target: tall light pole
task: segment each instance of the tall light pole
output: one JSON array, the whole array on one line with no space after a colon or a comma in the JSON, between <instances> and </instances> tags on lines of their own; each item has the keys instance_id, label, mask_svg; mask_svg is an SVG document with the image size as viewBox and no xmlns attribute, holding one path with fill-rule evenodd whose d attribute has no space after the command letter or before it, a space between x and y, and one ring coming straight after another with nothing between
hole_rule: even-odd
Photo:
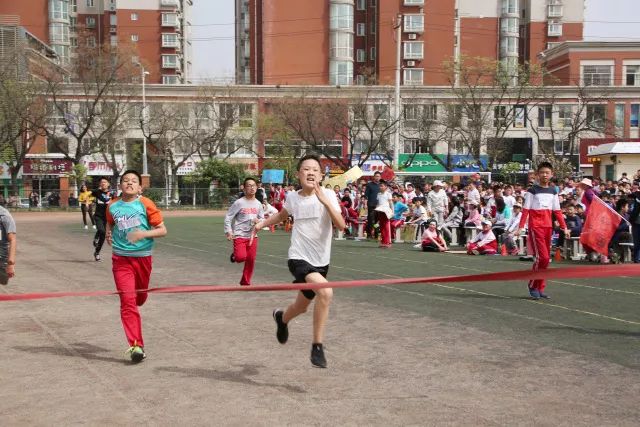
<instances>
[{"instance_id":1,"label":"tall light pole","mask_svg":"<svg viewBox=\"0 0 640 427\"><path fill-rule=\"evenodd\" d=\"M151 74L145 70L142 64L140 64L141 69L142 87L142 120L143 142L143 175L148 175L147 152L147 136L145 133L145 126L147 122L146 96L145 85L145 76Z\"/></svg>"},{"instance_id":2,"label":"tall light pole","mask_svg":"<svg viewBox=\"0 0 640 427\"><path fill-rule=\"evenodd\" d=\"M396 52L395 93L395 126L393 145L393 165L394 169L398 170L399 166L400 134L401 101L400 94L401 67L402 25L403 15L398 13L395 27L396 31L396 43L397 41Z\"/></svg>"}]
</instances>

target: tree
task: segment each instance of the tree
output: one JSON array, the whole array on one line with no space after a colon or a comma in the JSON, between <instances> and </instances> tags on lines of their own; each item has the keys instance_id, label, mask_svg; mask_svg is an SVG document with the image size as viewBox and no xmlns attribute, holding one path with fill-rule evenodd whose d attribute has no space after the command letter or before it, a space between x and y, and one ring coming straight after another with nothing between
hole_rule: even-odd
<instances>
[{"instance_id":1,"label":"tree","mask_svg":"<svg viewBox=\"0 0 640 427\"><path fill-rule=\"evenodd\" d=\"M617 136L615 124L609 118L607 107L611 99L610 93L606 89L579 84L575 86L576 104L568 104L559 100L559 89L552 86L546 87L537 102L537 114L534 118L528 117L530 126L538 141L538 153L547 159L558 156L562 161L567 161L577 167L577 156L580 138L589 134Z\"/></svg>"},{"instance_id":2,"label":"tree","mask_svg":"<svg viewBox=\"0 0 640 427\"><path fill-rule=\"evenodd\" d=\"M445 64L445 68L454 97L451 115L444 123L451 138L464 146L475 161L482 165L481 156L485 151L489 157L489 164L495 164L504 154L507 149L505 143L505 134L515 126L525 126L529 105L536 99L542 83L542 73L538 67L520 67L516 70L505 67L501 62L484 58L463 58L459 61Z\"/></svg>"},{"instance_id":3,"label":"tree","mask_svg":"<svg viewBox=\"0 0 640 427\"><path fill-rule=\"evenodd\" d=\"M18 193L17 177L27 155L36 141L38 134L38 129L44 125L46 116L44 100L42 96L42 84L30 74L26 73L19 64L27 60L30 54L23 44L19 43L17 45L2 52L0 56L0 159L8 165L11 178L11 194Z\"/></svg>"},{"instance_id":4,"label":"tree","mask_svg":"<svg viewBox=\"0 0 640 427\"><path fill-rule=\"evenodd\" d=\"M45 77L45 90L48 102L48 112L51 119L41 130L53 148L75 164L80 163L84 157L95 153L102 152L113 143L113 136L119 129L132 103L132 99L137 93L132 83L137 83L139 78L139 70L131 60L131 52L125 47L119 48L105 45L90 47L83 43L69 66L69 83L57 73L48 73Z\"/></svg>"},{"instance_id":5,"label":"tree","mask_svg":"<svg viewBox=\"0 0 640 427\"><path fill-rule=\"evenodd\" d=\"M410 154L404 166L411 164L417 154L421 153L434 154L434 150L437 143L445 138L447 127L442 125L438 120L438 109L436 104L405 104L403 110L402 130L401 135L405 145L404 152Z\"/></svg>"}]
</instances>

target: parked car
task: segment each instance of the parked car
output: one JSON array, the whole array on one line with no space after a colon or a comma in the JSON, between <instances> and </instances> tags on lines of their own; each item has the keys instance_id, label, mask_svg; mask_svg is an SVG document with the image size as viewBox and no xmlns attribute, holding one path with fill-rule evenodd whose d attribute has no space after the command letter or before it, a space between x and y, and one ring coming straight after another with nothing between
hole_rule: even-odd
<instances>
[{"instance_id":1,"label":"parked car","mask_svg":"<svg viewBox=\"0 0 640 427\"><path fill-rule=\"evenodd\" d=\"M19 205L20 208L29 208L30 206L30 199L28 198L20 198Z\"/></svg>"}]
</instances>

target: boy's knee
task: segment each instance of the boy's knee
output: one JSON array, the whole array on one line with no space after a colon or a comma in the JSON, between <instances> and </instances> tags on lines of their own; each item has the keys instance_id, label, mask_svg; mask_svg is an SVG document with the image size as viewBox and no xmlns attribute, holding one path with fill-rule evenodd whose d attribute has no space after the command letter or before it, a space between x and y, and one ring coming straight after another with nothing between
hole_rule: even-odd
<instances>
[{"instance_id":1,"label":"boy's knee","mask_svg":"<svg viewBox=\"0 0 640 427\"><path fill-rule=\"evenodd\" d=\"M330 303L333 297L333 290L329 288L323 288L325 289L320 289L316 291L317 295L316 297L319 301L323 303L328 304Z\"/></svg>"}]
</instances>

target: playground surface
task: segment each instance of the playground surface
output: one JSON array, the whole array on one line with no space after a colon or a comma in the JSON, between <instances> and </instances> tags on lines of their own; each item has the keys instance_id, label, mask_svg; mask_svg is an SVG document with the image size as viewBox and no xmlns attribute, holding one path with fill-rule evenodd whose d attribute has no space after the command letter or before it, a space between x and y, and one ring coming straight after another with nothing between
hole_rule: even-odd
<instances>
[{"instance_id":1,"label":"playground surface","mask_svg":"<svg viewBox=\"0 0 640 427\"><path fill-rule=\"evenodd\" d=\"M603 279L550 281L547 289L553 300L537 302L528 299L525 282L490 282L380 286L336 290L325 341L328 369L313 368L310 363L311 312L291 322L289 342L283 346L276 341L272 309L286 306L295 297L292 291L151 295L141 310L148 358L135 366L123 356L127 346L120 322L118 297L77 297L30 301L0 302L0 415L3 425L126 425L434 425L638 425L640 421L640 282L637 277L617 277L613 276ZM79 213L18 212L15 216L18 228L17 276L0 293L113 290L109 247L105 245L102 263L93 261L92 232L81 229ZM224 237L219 212L166 213L167 237L156 241L152 286L238 283L243 266L229 263L230 244ZM378 249L374 242L334 241L329 279L340 280L460 275L531 268L531 264L512 257L421 253L404 243L387 250ZM289 233L260 233L255 284L292 282L286 263ZM552 263L552 269L578 263Z\"/></svg>"}]
</instances>

